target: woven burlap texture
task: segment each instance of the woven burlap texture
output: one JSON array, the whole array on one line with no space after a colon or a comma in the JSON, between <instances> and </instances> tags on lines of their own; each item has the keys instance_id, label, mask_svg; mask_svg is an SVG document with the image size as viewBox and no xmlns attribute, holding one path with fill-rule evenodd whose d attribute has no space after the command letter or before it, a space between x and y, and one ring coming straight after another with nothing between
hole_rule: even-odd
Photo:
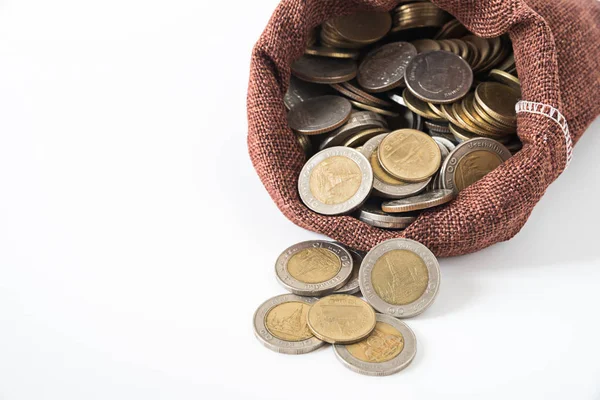
<instances>
[{"instance_id":1,"label":"woven burlap texture","mask_svg":"<svg viewBox=\"0 0 600 400\"><path fill-rule=\"evenodd\" d=\"M247 109L249 127L248 146L252 162L265 188L284 215L299 226L323 234L354 248L365 251L382 241L396 237L410 238L425 244L438 256L452 256L472 252L511 238L522 228L532 210L547 188L565 168L567 151L563 131L557 123L543 115L524 113L518 114L518 133L524 145L520 152L483 179L465 190L450 204L425 212L404 232L396 232L374 228L350 216L329 217L316 214L303 205L298 195L297 180L306 157L287 124L285 107L282 100L288 86L291 62L302 55L307 36L311 29L332 17L365 10L390 10L397 5L395 0L283 0L277 8L252 53ZM600 111L600 3L594 0L435 0L435 4L451 13L470 30L479 36L492 37L508 33L513 43L517 68L522 85L522 99L554 106L566 117L574 144Z\"/></svg>"}]
</instances>

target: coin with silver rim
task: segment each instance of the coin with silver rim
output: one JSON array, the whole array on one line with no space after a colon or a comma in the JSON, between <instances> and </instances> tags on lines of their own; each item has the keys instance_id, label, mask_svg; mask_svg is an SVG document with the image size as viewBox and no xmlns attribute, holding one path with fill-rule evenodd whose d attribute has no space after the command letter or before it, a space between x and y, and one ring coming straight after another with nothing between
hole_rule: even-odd
<instances>
[{"instance_id":1,"label":"coin with silver rim","mask_svg":"<svg viewBox=\"0 0 600 400\"><path fill-rule=\"evenodd\" d=\"M352 110L352 106L348 100L340 96L327 95L309 99L298 104L292 107L287 117L290 128L296 132L308 135L322 134L336 129L346 123L350 117Z\"/></svg>"},{"instance_id":2,"label":"coin with silver rim","mask_svg":"<svg viewBox=\"0 0 600 400\"><path fill-rule=\"evenodd\" d=\"M405 229L417 219L419 214L417 213L406 213L399 215L394 215L386 213L381 210L381 202L376 200L369 200L358 212L358 219L363 222L375 227L387 229Z\"/></svg>"},{"instance_id":3,"label":"coin with silver rim","mask_svg":"<svg viewBox=\"0 0 600 400\"><path fill-rule=\"evenodd\" d=\"M353 261L353 270L351 275L348 281L340 288L335 291L334 294L357 294L360 290L358 279L359 269L365 254L349 247L345 246L337 242L333 242L339 244L347 250L351 254Z\"/></svg>"},{"instance_id":4,"label":"coin with silver rim","mask_svg":"<svg viewBox=\"0 0 600 400\"><path fill-rule=\"evenodd\" d=\"M287 303L300 303L311 307L318 299L307 297L303 297L291 294L284 294L272 298L266 301L258 308L253 317L253 324L255 335L262 344L269 349L280 353L289 354L303 354L311 352L326 344L311 333L309 338L308 334L303 337L299 337L300 340L286 340L273 333L267 326L267 319L270 312L278 306ZM307 329L306 321L302 322L295 321L295 328ZM298 319L297 312L303 313L303 310L295 310L296 314L294 317ZM299 334L296 332L285 332L288 334ZM301 329L294 329L297 331Z\"/></svg>"},{"instance_id":5,"label":"coin with silver rim","mask_svg":"<svg viewBox=\"0 0 600 400\"><path fill-rule=\"evenodd\" d=\"M434 301L439 289L440 279L439 263L433 253L422 244L413 240L401 238L386 240L372 248L364 258L359 275L359 282L362 294L369 304L379 312L399 318L407 318L415 316L425 311ZM372 275L377 262L388 253L396 251L405 251L413 254L410 256L416 260L420 260L427 272L427 282L423 287L423 291L417 299L406 304L394 304L384 300L379 293L383 293L374 285ZM406 281L399 276L389 281L385 289L391 291L403 291ZM404 265L388 265L384 267L394 271L393 277L399 272L411 273ZM406 269L404 272L399 270Z\"/></svg>"},{"instance_id":6,"label":"coin with silver rim","mask_svg":"<svg viewBox=\"0 0 600 400\"><path fill-rule=\"evenodd\" d=\"M369 162L359 151L346 147L333 147L321 151L307 161L301 171L298 182L299 194L304 204L313 211L325 215L337 215L350 213L360 207L368 197L371 192L373 184L373 172ZM340 176L340 172L344 172L344 177Z\"/></svg>"},{"instance_id":7,"label":"coin with silver rim","mask_svg":"<svg viewBox=\"0 0 600 400\"><path fill-rule=\"evenodd\" d=\"M314 240L298 243L286 249L278 258L275 265L275 270L277 279L281 285L292 293L303 296L321 296L332 293L343 286L350 279L354 264L351 253L340 245L332 242L319 240Z\"/></svg>"},{"instance_id":8,"label":"coin with silver rim","mask_svg":"<svg viewBox=\"0 0 600 400\"><path fill-rule=\"evenodd\" d=\"M405 323L391 316L377 313L376 318L377 323L375 332L361 342L353 345L341 345L337 344L333 346L334 352L343 365L353 371L364 375L375 376L386 376L399 372L408 366L415 357L417 349L417 343L415 334ZM399 347L402 343L402 349L391 359L379 362L375 359L371 359L367 361L361 360L349 350L354 346L363 346L368 349L375 347L375 350L385 350L382 352L375 351L371 354L388 354L393 351L396 352L393 346ZM378 327L395 330L401 335L401 339L396 335L390 335L390 332L378 332ZM379 339L379 335L386 335L391 336L392 341ZM381 326L381 324L386 324L390 327ZM385 345L384 349L378 348Z\"/></svg>"},{"instance_id":9,"label":"coin with silver rim","mask_svg":"<svg viewBox=\"0 0 600 400\"><path fill-rule=\"evenodd\" d=\"M426 209L445 204L451 201L457 196L452 190L442 189L431 191L418 195L402 199L387 201L382 203L382 210L389 213L401 213Z\"/></svg>"},{"instance_id":10,"label":"coin with silver rim","mask_svg":"<svg viewBox=\"0 0 600 400\"><path fill-rule=\"evenodd\" d=\"M475 138L464 142L457 146L444 161L440 170L440 174L443 187L458 193L464 184L457 184L457 173L459 165L464 158L475 152L487 152L493 161L497 160L498 165L502 164L512 156L511 152L502 144L492 139L486 138Z\"/></svg>"}]
</instances>

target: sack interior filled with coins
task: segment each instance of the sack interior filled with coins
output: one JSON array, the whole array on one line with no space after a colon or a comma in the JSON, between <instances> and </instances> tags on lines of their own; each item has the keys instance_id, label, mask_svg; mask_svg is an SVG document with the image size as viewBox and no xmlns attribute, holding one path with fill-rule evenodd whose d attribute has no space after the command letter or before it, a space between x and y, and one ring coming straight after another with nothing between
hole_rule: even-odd
<instances>
[{"instance_id":1,"label":"sack interior filled with coins","mask_svg":"<svg viewBox=\"0 0 600 400\"><path fill-rule=\"evenodd\" d=\"M312 32L306 44L305 54L293 62L289 89L284 98L289 123L308 159L297 178L300 198L309 209L323 215L353 215L363 222L378 228L400 230L407 228L423 210L449 203L464 189L476 182L520 150L521 144L517 136L515 106L521 95L511 42L508 37L483 38L474 35L448 13L428 1L401 1L392 12L366 12L329 19ZM270 299L257 310L254 321L255 335L268 347L279 352L297 354L309 352L327 343L333 344L336 355L347 368L368 375L387 375L401 370L410 363L416 353L416 338L410 328L398 319L417 316L431 305L439 288L439 264L432 252L423 245L412 240L397 238L378 244L365 255L336 242L320 241L303 242L286 249L277 260L275 268L277 280L291 293Z\"/></svg>"}]
</instances>

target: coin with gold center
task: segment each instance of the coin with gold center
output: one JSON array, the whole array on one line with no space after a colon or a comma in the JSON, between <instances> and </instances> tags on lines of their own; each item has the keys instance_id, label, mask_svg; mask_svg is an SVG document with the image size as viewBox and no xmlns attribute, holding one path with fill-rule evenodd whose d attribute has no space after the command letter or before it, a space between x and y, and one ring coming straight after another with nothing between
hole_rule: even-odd
<instances>
[{"instance_id":1,"label":"coin with gold center","mask_svg":"<svg viewBox=\"0 0 600 400\"><path fill-rule=\"evenodd\" d=\"M354 264L352 256L344 247L332 242L315 240L298 243L288 248L278 257L275 268L277 278L284 287L293 293L305 296L319 296L331 293L340 288L350 279Z\"/></svg>"},{"instance_id":2,"label":"coin with gold center","mask_svg":"<svg viewBox=\"0 0 600 400\"><path fill-rule=\"evenodd\" d=\"M400 371L408 366L416 356L416 338L412 330L403 322L389 315L376 314L377 323L374 330L368 337L359 342L348 345L335 345L334 350L339 360L348 368L363 375L380 376L389 375Z\"/></svg>"},{"instance_id":3,"label":"coin with gold center","mask_svg":"<svg viewBox=\"0 0 600 400\"><path fill-rule=\"evenodd\" d=\"M359 152L353 149L345 147L333 147L321 151L311 158L305 165L301 171L298 184L300 196L305 205L317 213L328 215L333 215L349 213L361 206L367 198L371 191L373 182L373 173L368 160Z\"/></svg>"},{"instance_id":4,"label":"coin with gold center","mask_svg":"<svg viewBox=\"0 0 600 400\"><path fill-rule=\"evenodd\" d=\"M303 354L314 350L322 346L324 342L314 336L308 327L307 320L308 312L311 306L318 299L287 294L269 299L258 308L254 316L254 329L256 337L268 348L281 353L294 354Z\"/></svg>"},{"instance_id":5,"label":"coin with gold center","mask_svg":"<svg viewBox=\"0 0 600 400\"><path fill-rule=\"evenodd\" d=\"M440 277L438 261L430 250L423 245L413 240L399 238L383 242L373 248L364 258L359 275L359 283L364 297L377 311L400 318L408 318L419 314L432 304L438 291Z\"/></svg>"},{"instance_id":6,"label":"coin with gold center","mask_svg":"<svg viewBox=\"0 0 600 400\"><path fill-rule=\"evenodd\" d=\"M375 327L376 321L375 313L372 307L364 301L354 296L342 294L334 294L321 299L314 304L309 311L307 320L309 328L316 337L326 342L334 344L346 344L358 342L366 337L372 332Z\"/></svg>"},{"instance_id":7,"label":"coin with gold center","mask_svg":"<svg viewBox=\"0 0 600 400\"><path fill-rule=\"evenodd\" d=\"M383 139L378 148L378 156L382 167L391 175L403 181L410 182L421 182L433 176L439 169L441 162L441 153L439 148L435 141L428 135L420 131L409 129L401 129L391 133Z\"/></svg>"},{"instance_id":8,"label":"coin with gold center","mask_svg":"<svg viewBox=\"0 0 600 400\"><path fill-rule=\"evenodd\" d=\"M475 138L464 142L455 148L445 160L440 172L442 181L445 188L458 193L479 180L502 164L511 157L510 151L502 144L492 139L486 138Z\"/></svg>"}]
</instances>

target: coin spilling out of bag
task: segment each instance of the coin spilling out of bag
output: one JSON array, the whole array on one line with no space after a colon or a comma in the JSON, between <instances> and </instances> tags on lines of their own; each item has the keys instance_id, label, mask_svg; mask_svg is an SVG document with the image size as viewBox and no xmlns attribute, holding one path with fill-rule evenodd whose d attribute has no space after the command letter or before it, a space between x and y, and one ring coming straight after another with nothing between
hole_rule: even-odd
<instances>
[{"instance_id":1,"label":"coin spilling out of bag","mask_svg":"<svg viewBox=\"0 0 600 400\"><path fill-rule=\"evenodd\" d=\"M298 178L299 197L310 210L323 215L353 215L362 222L381 229L402 230L411 225L424 210L450 203L462 191L504 163L522 146L516 134L516 104L522 94L509 37L482 38L474 35L448 13L428 1L402 2L391 12L368 12L329 19L309 35L305 53L291 65L292 77L283 101L288 110L288 122L307 158ZM274 297L259 307L254 318L255 336L270 349L287 354L308 353L328 343L333 344L335 355L349 369L367 375L390 375L408 366L416 354L416 339L413 331L399 319L415 317L434 303L440 284L439 264L433 253L422 244L412 240L399 238L381 242L364 255L335 242L313 241L299 243L285 250L276 261L276 278L291 294Z\"/></svg>"},{"instance_id":2,"label":"coin spilling out of bag","mask_svg":"<svg viewBox=\"0 0 600 400\"><path fill-rule=\"evenodd\" d=\"M325 22L310 35L305 54L292 64L292 77L284 102L289 111L288 121L308 159L300 174L298 184L300 198L312 211L325 215L353 214L360 220L378 228L398 230L405 229L423 210L449 203L464 189L498 167L522 147L516 132L516 104L521 95L511 43L509 37L482 38L474 35L446 12L430 2L403 2L391 12L369 12L339 17Z\"/></svg>"},{"instance_id":3,"label":"coin spilling out of bag","mask_svg":"<svg viewBox=\"0 0 600 400\"><path fill-rule=\"evenodd\" d=\"M279 353L292 354L305 354L328 344L332 344L336 355L343 365L356 372L367 375L381 376L396 373L409 365L415 356L417 347L415 334L401 319L413 317L425 311L434 301L440 285L440 273L437 258L423 245L410 239L392 239L375 246L367 255L335 242L316 240L298 243L284 250L275 263L276 278L283 287L291 293L273 297L258 307L253 320L255 336L268 348Z\"/></svg>"}]
</instances>

